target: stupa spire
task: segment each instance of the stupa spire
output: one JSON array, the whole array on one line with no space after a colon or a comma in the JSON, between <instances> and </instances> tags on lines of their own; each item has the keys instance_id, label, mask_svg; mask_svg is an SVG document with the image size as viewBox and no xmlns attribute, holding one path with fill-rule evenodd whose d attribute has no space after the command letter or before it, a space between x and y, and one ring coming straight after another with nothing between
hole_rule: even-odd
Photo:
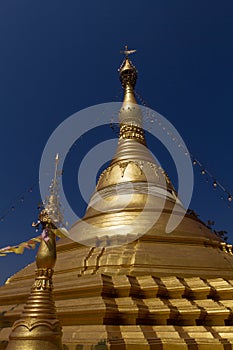
<instances>
[{"instance_id":1,"label":"stupa spire","mask_svg":"<svg viewBox=\"0 0 233 350\"><path fill-rule=\"evenodd\" d=\"M124 98L122 106L119 115L120 128L120 132L119 139L134 139L140 142L145 145L146 143L143 130L142 123L142 115L141 110L137 103L134 90L137 80L137 75L138 73L136 68L133 64L131 60L129 59L129 55L135 53L137 50L129 50L127 46L125 46L125 50L120 52L126 55L119 69L119 76L124 93Z\"/></svg>"},{"instance_id":2,"label":"stupa spire","mask_svg":"<svg viewBox=\"0 0 233 350\"><path fill-rule=\"evenodd\" d=\"M30 295L24 307L24 309L19 319L13 325L8 344L7 350L36 350L40 349L47 350L62 350L63 348L61 340L62 336L61 326L56 314L56 310L53 295L53 288L52 277L56 259L56 240L54 232L62 218L58 194L58 166L59 158L57 154L55 161L55 174L50 187L50 194L47 198L44 204L45 209L40 212L37 223L31 224L36 227L42 226L42 239L37 253L36 262L37 267L35 280L32 286Z\"/></svg>"},{"instance_id":3,"label":"stupa spire","mask_svg":"<svg viewBox=\"0 0 233 350\"><path fill-rule=\"evenodd\" d=\"M137 78L137 71L131 60L129 59L129 55L134 53L137 51L135 50L128 50L128 46L125 46L125 50L120 52L125 55L125 56L124 60L121 65L119 69L120 80L123 88L125 91L125 99L127 96L129 100L134 103L137 103L135 97L134 92L134 88L136 84Z\"/></svg>"},{"instance_id":4,"label":"stupa spire","mask_svg":"<svg viewBox=\"0 0 233 350\"><path fill-rule=\"evenodd\" d=\"M59 154L57 154L55 158L55 166L54 175L53 179L49 188L49 194L46 198L44 205L46 211L53 223L57 228L63 225L64 218L61 210L61 206L59 198L59 177L61 174L60 170L58 169L59 161Z\"/></svg>"}]
</instances>

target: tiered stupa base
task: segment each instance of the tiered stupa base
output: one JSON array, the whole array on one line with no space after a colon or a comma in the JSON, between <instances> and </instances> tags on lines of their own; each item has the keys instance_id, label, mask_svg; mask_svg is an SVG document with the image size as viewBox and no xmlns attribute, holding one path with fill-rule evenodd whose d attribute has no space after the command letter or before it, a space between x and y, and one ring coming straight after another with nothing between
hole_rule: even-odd
<instances>
[{"instance_id":1,"label":"tiered stupa base","mask_svg":"<svg viewBox=\"0 0 233 350\"><path fill-rule=\"evenodd\" d=\"M94 248L83 247L66 239L62 239L58 244L58 256L54 280L54 293L58 317L63 327L63 342L65 350L102 350L106 349L117 350L147 350L151 349L182 350L189 349L208 350L233 349L233 274L225 278L219 277L221 272L215 271L214 267L209 273L203 271L206 277L192 277L180 272L176 277L172 270L170 274L146 272L146 255L144 268L137 269L136 263L138 254L143 264L141 254L143 244L152 247L153 243L145 240L131 243L127 246L111 249L116 252L116 258L120 263L118 274L110 273L111 263L108 264L109 273L101 273L105 259L114 259L101 248ZM13 276L8 283L0 289L0 310L1 314L0 349L6 348L12 324L19 318L27 299L34 276L35 263L33 263ZM231 262L232 256L218 247L205 247L206 250L210 249L218 255L224 261ZM134 263L129 267L129 260L134 254ZM112 267L112 271L116 270L116 265ZM122 251L121 257L117 249ZM83 262L81 267L78 262Z\"/></svg>"}]
</instances>

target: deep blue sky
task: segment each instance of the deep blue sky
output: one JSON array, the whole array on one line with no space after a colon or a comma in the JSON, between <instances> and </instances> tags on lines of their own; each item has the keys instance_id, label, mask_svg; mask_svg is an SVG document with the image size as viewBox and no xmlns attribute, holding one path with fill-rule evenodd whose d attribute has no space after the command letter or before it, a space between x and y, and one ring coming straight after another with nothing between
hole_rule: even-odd
<instances>
[{"instance_id":1,"label":"deep blue sky","mask_svg":"<svg viewBox=\"0 0 233 350\"><path fill-rule=\"evenodd\" d=\"M52 131L66 118L80 109L103 102L119 101L118 95L121 90L117 70L122 60L119 52L125 44L139 51L132 58L139 72L137 90L152 108L170 120L183 137L188 147L225 186L233 191L232 133L233 127L233 47L232 43L233 27L233 2L229 0L217 1L198 0L154 1L84 1L72 0L68 1L52 0L46 2L25 0L0 0L0 105L1 135L0 139L1 159L0 206L2 210L10 205L16 196L37 181L41 154L45 144ZM0 247L18 243L36 235L30 224L37 216L37 204L40 200L38 183L32 193L24 193L24 202L17 204L14 212L10 213L0 225ZM191 207L197 211L204 220L210 219L216 221L216 229L226 229L229 233L229 241L233 242L233 207L229 209L218 193L212 190L211 185L206 183L199 169L195 174L195 184L194 195ZM0 283L34 258L35 251L20 256L11 254L1 259ZM169 158L160 160L170 175Z\"/></svg>"}]
</instances>

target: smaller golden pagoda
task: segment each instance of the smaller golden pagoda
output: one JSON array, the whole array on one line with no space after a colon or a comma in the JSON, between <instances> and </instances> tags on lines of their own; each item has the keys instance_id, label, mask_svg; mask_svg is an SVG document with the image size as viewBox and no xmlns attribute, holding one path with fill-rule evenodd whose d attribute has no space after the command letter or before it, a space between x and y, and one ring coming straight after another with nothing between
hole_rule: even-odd
<instances>
[{"instance_id":1,"label":"smaller golden pagoda","mask_svg":"<svg viewBox=\"0 0 233 350\"><path fill-rule=\"evenodd\" d=\"M30 295L27 300L20 318L14 322L9 339L7 350L62 350L63 348L61 340L62 336L61 325L57 317L53 296L53 288L52 277L56 259L56 239L53 231L57 228L56 226L62 219L57 193L57 170L59 158L57 154L56 159L55 175L52 183L50 187L50 195L47 199L47 203L45 203L45 208L40 212L38 222L32 225L37 227L41 225L43 230L41 243L37 253L36 262L37 267L35 281L32 286Z\"/></svg>"}]
</instances>

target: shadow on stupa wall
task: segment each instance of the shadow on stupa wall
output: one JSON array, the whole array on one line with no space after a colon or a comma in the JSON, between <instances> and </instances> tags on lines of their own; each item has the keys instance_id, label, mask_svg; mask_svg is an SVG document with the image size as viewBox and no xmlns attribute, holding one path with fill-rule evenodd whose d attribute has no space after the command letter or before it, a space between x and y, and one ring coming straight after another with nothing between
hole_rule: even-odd
<instances>
[{"instance_id":1,"label":"shadow on stupa wall","mask_svg":"<svg viewBox=\"0 0 233 350\"><path fill-rule=\"evenodd\" d=\"M104 341L99 341L97 344L89 346L89 350L106 350L108 349L106 340L102 340ZM63 350L84 350L84 345L80 344L76 345L76 347L72 344L70 348L67 344L63 344ZM0 350L5 350L8 344L8 341L0 341ZM87 349L87 345L85 345L85 349Z\"/></svg>"},{"instance_id":2,"label":"shadow on stupa wall","mask_svg":"<svg viewBox=\"0 0 233 350\"><path fill-rule=\"evenodd\" d=\"M96 344L94 345L90 345L89 350L106 350L108 349L107 345L107 341L106 340L102 340L100 341ZM85 345L80 344L76 345L76 346L74 350L84 350L84 346ZM71 350L68 345L63 344L63 350ZM87 348L86 346L85 350ZM73 348L71 349L73 350Z\"/></svg>"}]
</instances>

